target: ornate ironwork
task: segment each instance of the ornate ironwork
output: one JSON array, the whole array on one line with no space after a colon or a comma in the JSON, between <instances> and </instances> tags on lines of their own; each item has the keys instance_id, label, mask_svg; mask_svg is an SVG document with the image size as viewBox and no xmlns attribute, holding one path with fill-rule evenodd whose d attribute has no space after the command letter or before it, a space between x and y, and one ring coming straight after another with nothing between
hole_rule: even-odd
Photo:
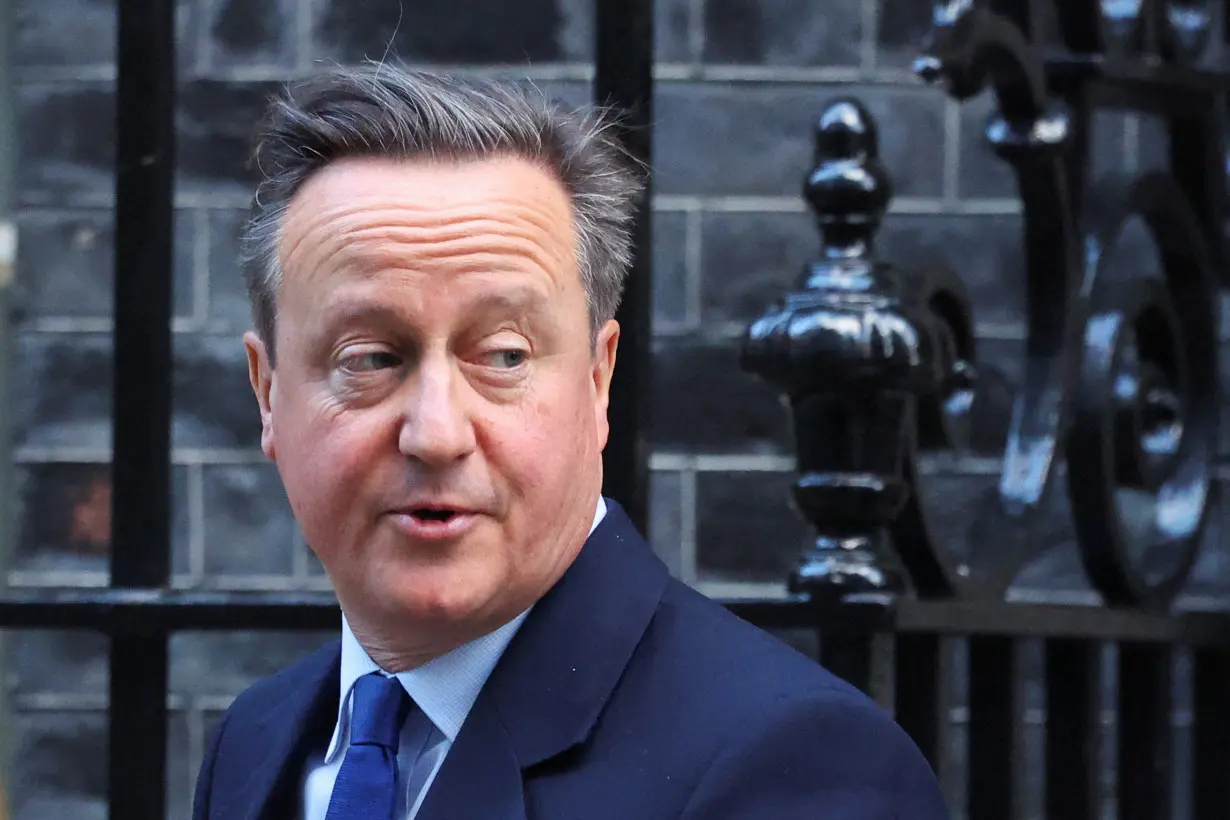
<instances>
[{"instance_id":1,"label":"ornate ironwork","mask_svg":"<svg viewBox=\"0 0 1230 820\"><path fill-rule=\"evenodd\" d=\"M1194 564L1209 503L1212 458L1217 446L1216 279L1208 243L1187 198L1169 173L1154 172L1133 180L1115 179L1097 200L1106 204L1088 219L1084 279L1089 284L1083 345L1077 350L1082 372L1072 399L1075 412L1067 443L1070 497L1087 573L1110 603L1166 606L1180 590ZM1108 264L1124 227L1133 219L1142 219L1161 254L1161 276L1125 276Z\"/></svg>"},{"instance_id":2,"label":"ornate ironwork","mask_svg":"<svg viewBox=\"0 0 1230 820\"><path fill-rule=\"evenodd\" d=\"M823 238L821 257L804 268L797 292L790 294L750 327L743 350L743 365L780 387L791 401L801 472L794 486L794 500L818 533L791 578L791 590L814 594L904 591L907 572L923 595L946 595L952 590L951 572L941 554L919 541L906 541L895 553L889 543L888 528L907 505L920 417L925 418L928 446L959 440L968 402L972 343L966 301L958 280L939 274L908 283L874 253L874 237L891 197L891 184L879 157L877 132L870 113L854 99L834 101L821 115L815 127L816 164L804 188Z\"/></svg>"},{"instance_id":3,"label":"ornate ironwork","mask_svg":"<svg viewBox=\"0 0 1230 820\"><path fill-rule=\"evenodd\" d=\"M816 164L806 190L824 236L824 253L791 294L749 327L744 365L784 390L794 410L800 476L794 492L799 507L819 533L790 581L792 589L823 597L852 590L900 591L902 567L920 596L1002 597L1021 569L1044 546L1034 534L1063 459L1082 562L1092 584L1110 605L1166 609L1180 592L1195 561L1210 504L1212 459L1217 447L1217 376L1218 284L1225 279L1225 76L1197 69L1212 30L1209 4L1198 0L1055 0L1054 11L1068 54L1047 56L1032 38L1037 4L1004 0L938 0L929 45L913 66L919 76L961 101L991 89L996 105L984 134L997 155L1013 169L1023 207L1026 341L1023 375L1015 396L998 485L970 512L969 552L956 567L927 533L914 466L924 448L960 446L956 431L971 411L974 352L969 309L956 276L896 271L873 256L871 238L888 201L889 180L875 153L875 126L857 102L839 99L821 115ZM1091 115L1101 106L1161 112L1171 139L1170 168L1093 183L1089 180ZM1142 227L1158 250L1158 269L1135 273L1112 259L1128 226Z\"/></svg>"},{"instance_id":4,"label":"ornate ironwork","mask_svg":"<svg viewBox=\"0 0 1230 820\"><path fill-rule=\"evenodd\" d=\"M1036 545L1035 527L1047 501L1067 419L1066 395L1075 377L1075 360L1070 354L1081 327L1074 307L1075 291L1079 286L1077 234L1065 155L1073 140L1072 115L1066 105L1049 97L1044 62L1015 21L967 0L951 0L936 5L931 46L914 68L926 82L944 82L950 94L961 101L992 87L999 109L987 125L986 136L998 155L1013 167L1023 205L1026 284L1027 357L1022 384L1015 398L999 486L974 513L966 573L968 590L993 594L1003 593Z\"/></svg>"}]
</instances>

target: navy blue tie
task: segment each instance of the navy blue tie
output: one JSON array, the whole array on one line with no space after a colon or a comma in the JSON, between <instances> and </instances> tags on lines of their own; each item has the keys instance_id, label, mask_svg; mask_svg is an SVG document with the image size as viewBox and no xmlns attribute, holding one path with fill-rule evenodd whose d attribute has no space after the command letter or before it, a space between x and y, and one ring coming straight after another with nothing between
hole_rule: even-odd
<instances>
[{"instance_id":1,"label":"navy blue tie","mask_svg":"<svg viewBox=\"0 0 1230 820\"><path fill-rule=\"evenodd\" d=\"M336 779L325 820L394 820L393 813L397 804L398 782L397 754L400 731L413 703L399 680L372 673L357 679L353 691L353 706L350 727L350 744Z\"/></svg>"}]
</instances>

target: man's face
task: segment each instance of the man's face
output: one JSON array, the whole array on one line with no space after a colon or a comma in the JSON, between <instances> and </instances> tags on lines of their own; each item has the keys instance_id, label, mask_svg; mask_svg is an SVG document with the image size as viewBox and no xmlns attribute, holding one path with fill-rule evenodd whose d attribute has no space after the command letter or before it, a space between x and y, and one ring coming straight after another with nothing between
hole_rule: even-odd
<instances>
[{"instance_id":1,"label":"man's face","mask_svg":"<svg viewBox=\"0 0 1230 820\"><path fill-rule=\"evenodd\" d=\"M339 161L316 174L297 194L286 215L279 253L285 278L279 293L275 368L258 336L246 336L251 377L261 407L264 451L276 464L305 537L325 567L355 631L395 622L424 639L459 642L503 623L537 600L567 568L586 538L601 487L601 451L607 440L606 407L619 330L613 321L600 329L596 349L591 348L586 298L577 267L569 197L550 172L516 158L437 164L364 158Z\"/></svg>"}]
</instances>

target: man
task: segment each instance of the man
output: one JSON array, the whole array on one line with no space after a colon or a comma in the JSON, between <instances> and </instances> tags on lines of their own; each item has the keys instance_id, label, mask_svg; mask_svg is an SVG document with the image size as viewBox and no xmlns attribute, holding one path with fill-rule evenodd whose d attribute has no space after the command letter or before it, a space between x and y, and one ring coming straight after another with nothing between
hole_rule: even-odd
<instances>
[{"instance_id":1,"label":"man","mask_svg":"<svg viewBox=\"0 0 1230 820\"><path fill-rule=\"evenodd\" d=\"M406 820L741 818L856 820L940 820L947 816L936 782L915 745L872 702L804 657L671 578L617 505L600 497L608 396L620 331L614 317L629 256L632 212L641 187L602 119L556 108L511 86L462 82L385 67L329 72L299 85L275 104L256 157L263 174L246 242L246 268L256 327L244 340L263 427L262 449L276 464L303 532L331 578L344 615L341 640L240 695L213 733L198 780L196 820Z\"/></svg>"}]
</instances>

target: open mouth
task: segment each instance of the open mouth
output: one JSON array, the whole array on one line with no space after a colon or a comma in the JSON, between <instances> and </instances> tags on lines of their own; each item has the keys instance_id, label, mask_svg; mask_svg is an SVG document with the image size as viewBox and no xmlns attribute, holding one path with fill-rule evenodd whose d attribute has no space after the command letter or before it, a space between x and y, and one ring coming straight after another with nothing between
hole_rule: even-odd
<instances>
[{"instance_id":1,"label":"open mouth","mask_svg":"<svg viewBox=\"0 0 1230 820\"><path fill-rule=\"evenodd\" d=\"M429 521L446 522L456 515L457 511L449 509L434 509L421 508L413 510L412 514L417 518L422 520Z\"/></svg>"},{"instance_id":2,"label":"open mouth","mask_svg":"<svg viewBox=\"0 0 1230 820\"><path fill-rule=\"evenodd\" d=\"M408 506L395 511L392 520L410 539L427 542L450 541L459 538L467 532L479 517L474 511L457 507L424 506L414 507Z\"/></svg>"}]
</instances>

